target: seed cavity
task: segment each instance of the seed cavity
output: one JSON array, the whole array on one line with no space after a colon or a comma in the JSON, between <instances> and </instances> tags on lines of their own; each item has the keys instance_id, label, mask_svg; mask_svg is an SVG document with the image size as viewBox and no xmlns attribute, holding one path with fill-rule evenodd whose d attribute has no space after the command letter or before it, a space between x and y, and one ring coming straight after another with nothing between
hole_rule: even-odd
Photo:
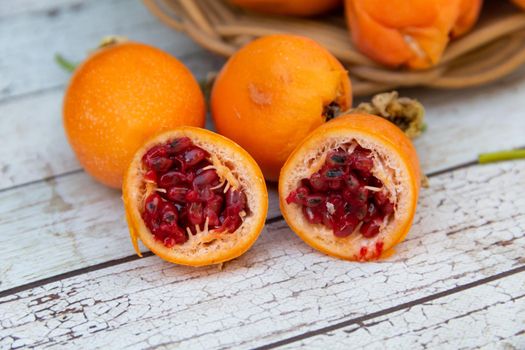
<instances>
[{"instance_id":1,"label":"seed cavity","mask_svg":"<svg viewBox=\"0 0 525 350\"><path fill-rule=\"evenodd\" d=\"M196 145L187 137L181 137L153 147L146 152L142 159L144 174L145 199L143 203L141 215L146 225L156 239L169 248L186 243L191 235L200 235L204 243L210 243L219 238L219 234L235 232L242 224L249 212L246 195L242 190L239 182L228 167L220 162L217 156L209 153Z\"/></svg>"},{"instance_id":2,"label":"seed cavity","mask_svg":"<svg viewBox=\"0 0 525 350\"><path fill-rule=\"evenodd\" d=\"M371 151L360 146L355 140L349 143L327 152L324 162L310 177L301 179L297 188L289 193L286 199L287 203L299 205L302 209L303 215L310 224L321 225L332 230L334 235L341 238L359 234L366 238L374 238L388 222L395 210L395 205L391 195L381 181L374 174L374 156Z\"/></svg>"}]
</instances>

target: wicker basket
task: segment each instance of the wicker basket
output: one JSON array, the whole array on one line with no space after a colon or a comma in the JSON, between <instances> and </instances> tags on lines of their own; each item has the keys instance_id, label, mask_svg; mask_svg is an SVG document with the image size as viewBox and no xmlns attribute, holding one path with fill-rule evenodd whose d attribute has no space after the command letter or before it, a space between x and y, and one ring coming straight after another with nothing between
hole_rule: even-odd
<instances>
[{"instance_id":1,"label":"wicker basket","mask_svg":"<svg viewBox=\"0 0 525 350\"><path fill-rule=\"evenodd\" d=\"M366 95L399 87L416 86L425 86L448 89L453 89L486 84L512 72L525 62L525 14L501 0L488 3L483 15L478 24L472 32L449 45L439 64L431 69L422 71L393 70L380 66L363 55L352 46L343 16L329 16L313 19L271 16L265 16L240 10L221 0L144 0L146 5L162 22L175 29L184 32L204 48L224 56L230 56L241 46L258 36L286 32L304 35L316 40L326 47L346 65L352 78L353 90L356 95Z\"/></svg>"}]
</instances>

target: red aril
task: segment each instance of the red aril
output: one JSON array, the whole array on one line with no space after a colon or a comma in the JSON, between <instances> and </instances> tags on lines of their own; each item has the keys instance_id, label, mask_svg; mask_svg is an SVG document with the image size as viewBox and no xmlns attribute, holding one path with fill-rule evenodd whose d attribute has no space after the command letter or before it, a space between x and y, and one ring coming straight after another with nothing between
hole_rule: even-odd
<instances>
[{"instance_id":1,"label":"red aril","mask_svg":"<svg viewBox=\"0 0 525 350\"><path fill-rule=\"evenodd\" d=\"M267 195L262 173L250 156L236 144L207 130L185 127L180 130L160 135L145 145L135 156L126 176L124 188L124 199L130 225L131 236L135 243L138 236L154 252L167 260L190 265L201 265L228 260L241 254L254 242L264 223L267 205Z\"/></svg>"}]
</instances>

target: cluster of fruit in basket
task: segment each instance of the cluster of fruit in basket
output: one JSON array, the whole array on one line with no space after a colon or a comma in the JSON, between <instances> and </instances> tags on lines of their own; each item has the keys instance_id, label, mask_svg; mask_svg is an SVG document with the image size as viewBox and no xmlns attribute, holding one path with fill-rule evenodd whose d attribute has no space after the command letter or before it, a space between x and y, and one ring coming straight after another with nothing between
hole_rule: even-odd
<instances>
[{"instance_id":1,"label":"cluster of fruit in basket","mask_svg":"<svg viewBox=\"0 0 525 350\"><path fill-rule=\"evenodd\" d=\"M310 0L229 0L232 4L251 11L275 15L302 16L314 16L332 13L344 9L348 25L354 45L363 53L378 63L392 67L407 67L413 69L425 69L438 64L449 42L468 33L478 20L483 0L340 0L328 0L324 1ZM516 5L525 10L525 0L511 0Z\"/></svg>"}]
</instances>

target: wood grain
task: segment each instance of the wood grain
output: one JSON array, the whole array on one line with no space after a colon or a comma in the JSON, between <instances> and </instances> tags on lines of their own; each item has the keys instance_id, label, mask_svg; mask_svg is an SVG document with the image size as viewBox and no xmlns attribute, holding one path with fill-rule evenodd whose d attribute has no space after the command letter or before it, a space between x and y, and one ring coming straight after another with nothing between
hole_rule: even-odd
<instances>
[{"instance_id":1,"label":"wood grain","mask_svg":"<svg viewBox=\"0 0 525 350\"><path fill-rule=\"evenodd\" d=\"M525 348L525 272L479 286L471 289L401 310L394 313L375 318L330 332L304 339L280 348L287 349L307 348L344 349L354 348L365 349L376 349L380 348L397 349L455 348L520 349Z\"/></svg>"},{"instance_id":2,"label":"wood grain","mask_svg":"<svg viewBox=\"0 0 525 350\"><path fill-rule=\"evenodd\" d=\"M471 167L433 177L430 189L423 192L415 224L407 240L399 246L397 254L386 261L367 264L349 263L327 257L310 249L281 222L269 225L253 249L220 271L215 267L197 269L174 266L152 257L114 266L16 293L0 299L0 314L5 315L0 332L0 346L9 348L13 338L20 344L45 346L65 344L76 347L92 346L145 347L166 343L187 347L225 348L233 346L244 348L262 345L341 321L364 315L504 272L525 264L521 248L525 243L525 161Z\"/></svg>"},{"instance_id":3,"label":"wood grain","mask_svg":"<svg viewBox=\"0 0 525 350\"><path fill-rule=\"evenodd\" d=\"M182 34L173 31L158 22L139 1L117 0L112 1L95 0L79 2L53 7L46 11L25 12L2 18L0 37L0 51L2 55L0 69L2 78L0 82L0 101L18 96L36 93L40 91L65 87L70 75L61 69L54 61L54 53L60 53L74 62L81 62L92 49L97 47L102 38L109 35L123 35L132 40L144 42L168 51L183 61L196 73L205 75L207 71L217 69L223 60L207 53Z\"/></svg>"},{"instance_id":4,"label":"wood grain","mask_svg":"<svg viewBox=\"0 0 525 350\"><path fill-rule=\"evenodd\" d=\"M0 290L4 290L15 286L69 271L136 254L130 243L120 192L101 186L83 172L72 175L33 184L8 191L0 192L0 232L5 233L0 236L0 245L4 248L0 258ZM280 215L276 190L271 190L270 195L269 217L274 218ZM28 265L20 263L25 255L30 255L33 264Z\"/></svg>"}]
</instances>

